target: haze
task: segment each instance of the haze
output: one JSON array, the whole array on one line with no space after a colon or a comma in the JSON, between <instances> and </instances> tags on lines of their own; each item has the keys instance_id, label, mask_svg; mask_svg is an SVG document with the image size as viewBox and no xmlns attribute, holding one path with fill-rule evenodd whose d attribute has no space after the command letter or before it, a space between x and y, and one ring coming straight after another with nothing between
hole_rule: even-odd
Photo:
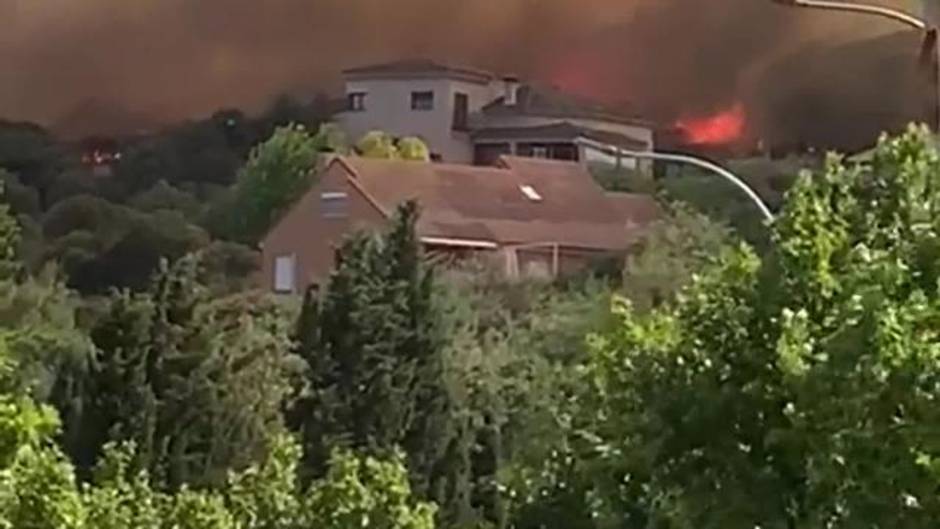
<instances>
[{"instance_id":1,"label":"haze","mask_svg":"<svg viewBox=\"0 0 940 529\"><path fill-rule=\"evenodd\" d=\"M696 112L731 103L750 73L781 53L813 40L836 42L891 31L894 26L850 17L802 13L774 6L767 0L402 0L265 0L0 0L0 18L6 21L0 35L0 118L38 121L49 126L82 106L97 104L120 109L137 119L165 122L204 115L223 106L256 110L282 92L302 96L337 91L339 70L347 66L405 56L423 56L537 77L617 102L629 102L642 112Z\"/></svg>"}]
</instances>

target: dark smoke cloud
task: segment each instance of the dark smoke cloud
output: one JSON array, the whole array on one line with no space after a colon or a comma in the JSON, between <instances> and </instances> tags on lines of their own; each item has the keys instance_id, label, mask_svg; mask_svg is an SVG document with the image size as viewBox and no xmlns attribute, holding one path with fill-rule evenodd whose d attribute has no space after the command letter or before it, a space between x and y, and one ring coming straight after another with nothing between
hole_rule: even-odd
<instances>
[{"instance_id":1,"label":"dark smoke cloud","mask_svg":"<svg viewBox=\"0 0 940 529\"><path fill-rule=\"evenodd\" d=\"M661 116L706 113L743 97L755 83L752 78L776 58L815 38L833 42L884 32L891 25L806 13L776 6L768 0L373 0L11 0L0 0L0 43L0 116L51 123L92 100L126 110L140 120L173 121L231 105L256 110L278 93L308 94L338 90L338 73L345 66L406 56L424 56L539 77L617 102L631 102L640 112Z\"/></svg>"}]
</instances>

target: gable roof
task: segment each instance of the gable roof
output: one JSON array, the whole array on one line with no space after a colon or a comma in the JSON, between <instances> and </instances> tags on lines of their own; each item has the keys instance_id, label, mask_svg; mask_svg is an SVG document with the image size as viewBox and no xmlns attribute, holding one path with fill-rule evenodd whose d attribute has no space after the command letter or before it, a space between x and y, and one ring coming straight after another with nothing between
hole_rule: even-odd
<instances>
[{"instance_id":1,"label":"gable roof","mask_svg":"<svg viewBox=\"0 0 940 529\"><path fill-rule=\"evenodd\" d=\"M505 105L505 96L500 97L482 108L482 114L491 116L518 115L526 115L575 119L594 119L643 126L652 126L649 122L636 118L625 116L620 112L596 101L574 95L553 87L529 84L523 84L518 87L516 105Z\"/></svg>"},{"instance_id":2,"label":"gable roof","mask_svg":"<svg viewBox=\"0 0 940 529\"><path fill-rule=\"evenodd\" d=\"M568 247L603 250L619 250L627 247L630 241L627 218L579 164L521 158L503 157L500 168L370 159L350 157L333 160L346 168L351 183L356 187L386 215L390 215L397 205L408 200L417 200L423 211L417 227L423 237L452 238L492 242L504 245L538 243L555 243ZM521 186L530 186L538 200L527 197Z\"/></svg>"},{"instance_id":3,"label":"gable roof","mask_svg":"<svg viewBox=\"0 0 940 529\"><path fill-rule=\"evenodd\" d=\"M484 71L465 67L446 64L427 59L408 59L382 63L347 69L342 72L347 78L370 79L400 79L423 78L448 78L488 85L495 78L492 74Z\"/></svg>"}]
</instances>

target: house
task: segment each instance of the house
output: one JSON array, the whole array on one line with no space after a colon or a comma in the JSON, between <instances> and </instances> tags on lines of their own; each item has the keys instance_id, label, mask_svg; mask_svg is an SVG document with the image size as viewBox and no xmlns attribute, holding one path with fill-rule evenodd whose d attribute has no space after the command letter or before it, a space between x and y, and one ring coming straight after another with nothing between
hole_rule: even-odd
<instances>
[{"instance_id":1,"label":"house","mask_svg":"<svg viewBox=\"0 0 940 529\"><path fill-rule=\"evenodd\" d=\"M335 250L350 232L384 226L400 203L415 199L423 210L416 230L427 250L449 258L475 257L489 262L510 277L531 274L560 275L581 269L596 259L623 253L644 226L660 213L651 197L621 195L614 197L602 190L582 165L576 163L503 156L493 167L342 157L334 157L315 184L282 217L262 241L262 277L265 288L278 292L297 292L311 284L324 282L332 269Z\"/></svg>"},{"instance_id":2,"label":"house","mask_svg":"<svg viewBox=\"0 0 940 529\"><path fill-rule=\"evenodd\" d=\"M482 165L493 165L504 155L544 158L586 162L601 155L579 141L584 138L629 150L653 150L654 136L652 124L633 117L625 116L598 103L566 93L556 88L523 83L513 77L498 77L489 72L447 65L429 60L409 60L355 68L344 71L347 109L336 116L337 121L351 138L357 138L372 130L383 130L395 136L418 136L427 143L436 161Z\"/></svg>"}]
</instances>

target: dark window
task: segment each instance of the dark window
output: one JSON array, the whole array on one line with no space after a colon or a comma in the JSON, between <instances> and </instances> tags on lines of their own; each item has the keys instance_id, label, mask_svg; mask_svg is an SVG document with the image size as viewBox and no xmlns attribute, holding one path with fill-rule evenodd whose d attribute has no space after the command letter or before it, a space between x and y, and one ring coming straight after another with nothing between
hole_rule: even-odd
<instances>
[{"instance_id":1,"label":"dark window","mask_svg":"<svg viewBox=\"0 0 940 529\"><path fill-rule=\"evenodd\" d=\"M324 218L344 218L348 216L348 195L344 192L323 192L320 197L320 202L321 216Z\"/></svg>"},{"instance_id":2,"label":"dark window","mask_svg":"<svg viewBox=\"0 0 940 529\"><path fill-rule=\"evenodd\" d=\"M568 143L525 143L518 143L517 152L519 156L559 160L578 161L579 157L577 148L574 144Z\"/></svg>"},{"instance_id":3,"label":"dark window","mask_svg":"<svg viewBox=\"0 0 940 529\"><path fill-rule=\"evenodd\" d=\"M468 98L467 94L461 93L455 93L454 98L453 124L452 129L463 131L468 129Z\"/></svg>"},{"instance_id":4,"label":"dark window","mask_svg":"<svg viewBox=\"0 0 940 529\"><path fill-rule=\"evenodd\" d=\"M365 111L366 93L364 92L354 92L347 95L347 109L350 111Z\"/></svg>"},{"instance_id":5,"label":"dark window","mask_svg":"<svg viewBox=\"0 0 940 529\"><path fill-rule=\"evenodd\" d=\"M432 110L434 106L434 91L422 91L420 92L411 92L411 106L412 110L416 110L423 111Z\"/></svg>"},{"instance_id":6,"label":"dark window","mask_svg":"<svg viewBox=\"0 0 940 529\"><path fill-rule=\"evenodd\" d=\"M495 165L501 156L511 153L510 143L488 143L486 144L477 144L474 148L474 165L489 166Z\"/></svg>"}]
</instances>

